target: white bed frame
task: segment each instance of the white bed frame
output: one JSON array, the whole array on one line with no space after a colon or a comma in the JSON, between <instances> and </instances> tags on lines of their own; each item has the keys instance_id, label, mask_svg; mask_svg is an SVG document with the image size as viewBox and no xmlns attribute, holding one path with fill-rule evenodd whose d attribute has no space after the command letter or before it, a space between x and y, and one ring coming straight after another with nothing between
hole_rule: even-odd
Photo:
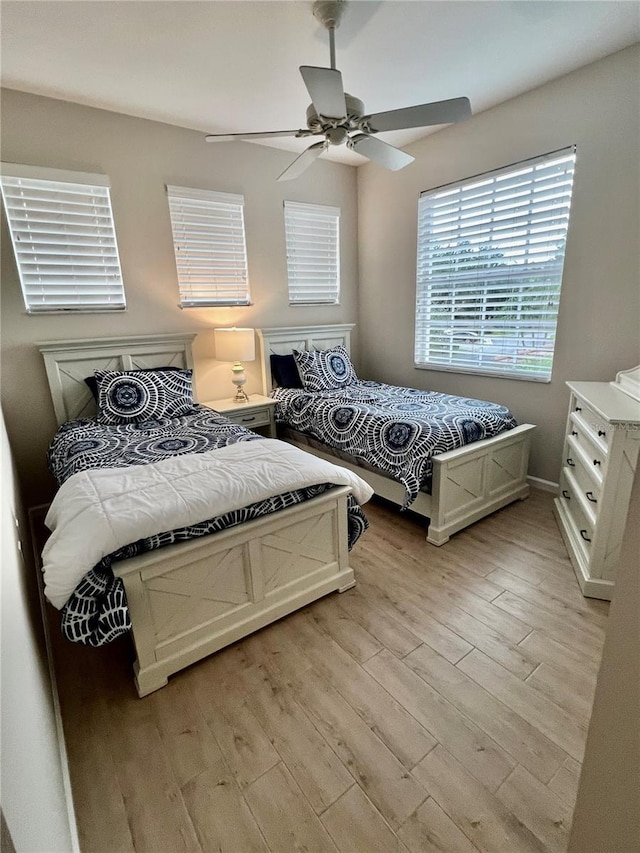
<instances>
[{"instance_id":1,"label":"white bed frame","mask_svg":"<svg viewBox=\"0 0 640 853\"><path fill-rule=\"evenodd\" d=\"M528 497L527 473L531 433L536 426L524 424L502 434L433 457L432 495L421 492L410 509L429 520L427 541L436 546L445 544L453 534L511 502ZM350 352L350 336L353 324L261 329L258 333L261 353L263 389L266 396L273 388L269 355L286 354L294 350L325 349L340 344ZM343 460L315 448L292 441L304 450L353 470L373 488L376 494L402 506L406 490L400 483L352 463Z\"/></svg>"},{"instance_id":2,"label":"white bed frame","mask_svg":"<svg viewBox=\"0 0 640 853\"><path fill-rule=\"evenodd\" d=\"M199 539L172 545L114 564L114 574L124 580L137 656L134 666L136 687L141 698L167 684L168 676L334 590L343 591L356 584L349 562L347 531L347 509L348 487L336 487L313 499L265 517ZM165 366L192 367L191 343L195 335L161 335L140 337L48 342L40 345L44 360L58 423L95 413L95 402L83 380L97 369L128 369Z\"/></svg>"}]
</instances>

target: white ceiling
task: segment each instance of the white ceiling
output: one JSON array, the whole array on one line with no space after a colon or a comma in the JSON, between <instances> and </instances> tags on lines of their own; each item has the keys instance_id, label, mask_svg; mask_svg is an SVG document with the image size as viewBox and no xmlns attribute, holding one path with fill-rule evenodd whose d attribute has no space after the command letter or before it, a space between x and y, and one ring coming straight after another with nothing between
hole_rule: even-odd
<instances>
[{"instance_id":1,"label":"white ceiling","mask_svg":"<svg viewBox=\"0 0 640 853\"><path fill-rule=\"evenodd\" d=\"M298 70L299 65L329 66L329 35L313 17L311 0L99 0L1 0L1 69L3 86L213 133L293 129L304 126L309 98ZM336 59L347 91L364 101L367 114L460 96L469 96L474 114L640 40L640 3L633 0L442 0L350 0L336 35ZM386 141L399 147L428 134L432 128L379 134ZM336 161L359 164L365 159L341 146L324 155ZM267 141L269 145L295 151L306 149L310 141L285 138Z\"/></svg>"}]
</instances>

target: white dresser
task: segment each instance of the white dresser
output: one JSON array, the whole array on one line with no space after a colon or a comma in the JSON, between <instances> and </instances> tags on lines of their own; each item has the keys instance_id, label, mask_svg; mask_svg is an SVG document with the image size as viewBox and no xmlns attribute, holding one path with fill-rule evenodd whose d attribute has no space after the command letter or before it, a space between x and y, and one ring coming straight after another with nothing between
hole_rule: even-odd
<instances>
[{"instance_id":1,"label":"white dresser","mask_svg":"<svg viewBox=\"0 0 640 853\"><path fill-rule=\"evenodd\" d=\"M640 367L618 373L615 382L566 382L571 391L559 492L555 500L555 514L584 596L610 600L614 589L615 576L628 510L629 500L640 448ZM640 519L629 519L629 523L640 523Z\"/></svg>"}]
</instances>

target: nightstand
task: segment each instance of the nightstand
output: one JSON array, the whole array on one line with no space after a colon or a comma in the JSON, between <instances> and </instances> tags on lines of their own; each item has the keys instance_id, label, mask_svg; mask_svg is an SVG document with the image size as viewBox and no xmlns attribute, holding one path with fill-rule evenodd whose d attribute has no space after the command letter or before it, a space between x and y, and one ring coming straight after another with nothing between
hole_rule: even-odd
<instances>
[{"instance_id":1,"label":"nightstand","mask_svg":"<svg viewBox=\"0 0 640 853\"><path fill-rule=\"evenodd\" d=\"M234 423L241 425L251 430L262 433L271 438L276 438L276 429L274 411L276 403L274 399L257 394L252 394L247 403L236 403L233 398L205 401L201 404L220 413Z\"/></svg>"}]
</instances>

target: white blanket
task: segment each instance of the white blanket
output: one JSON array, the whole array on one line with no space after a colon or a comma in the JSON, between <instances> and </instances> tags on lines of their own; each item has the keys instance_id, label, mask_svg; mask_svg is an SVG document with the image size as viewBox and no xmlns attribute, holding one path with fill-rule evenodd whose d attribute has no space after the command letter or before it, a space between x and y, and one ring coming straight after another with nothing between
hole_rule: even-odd
<instances>
[{"instance_id":1,"label":"white blanket","mask_svg":"<svg viewBox=\"0 0 640 853\"><path fill-rule=\"evenodd\" d=\"M372 496L372 489L359 477L347 469L322 460L281 441L267 439L262 441L242 442L199 454L178 456L147 465L89 470L75 474L62 485L50 507L45 522L52 533L43 550L43 567L46 597L57 608L63 607L82 577L105 556L139 539L202 522L278 494L322 483L351 486L356 500L362 505Z\"/></svg>"}]
</instances>

